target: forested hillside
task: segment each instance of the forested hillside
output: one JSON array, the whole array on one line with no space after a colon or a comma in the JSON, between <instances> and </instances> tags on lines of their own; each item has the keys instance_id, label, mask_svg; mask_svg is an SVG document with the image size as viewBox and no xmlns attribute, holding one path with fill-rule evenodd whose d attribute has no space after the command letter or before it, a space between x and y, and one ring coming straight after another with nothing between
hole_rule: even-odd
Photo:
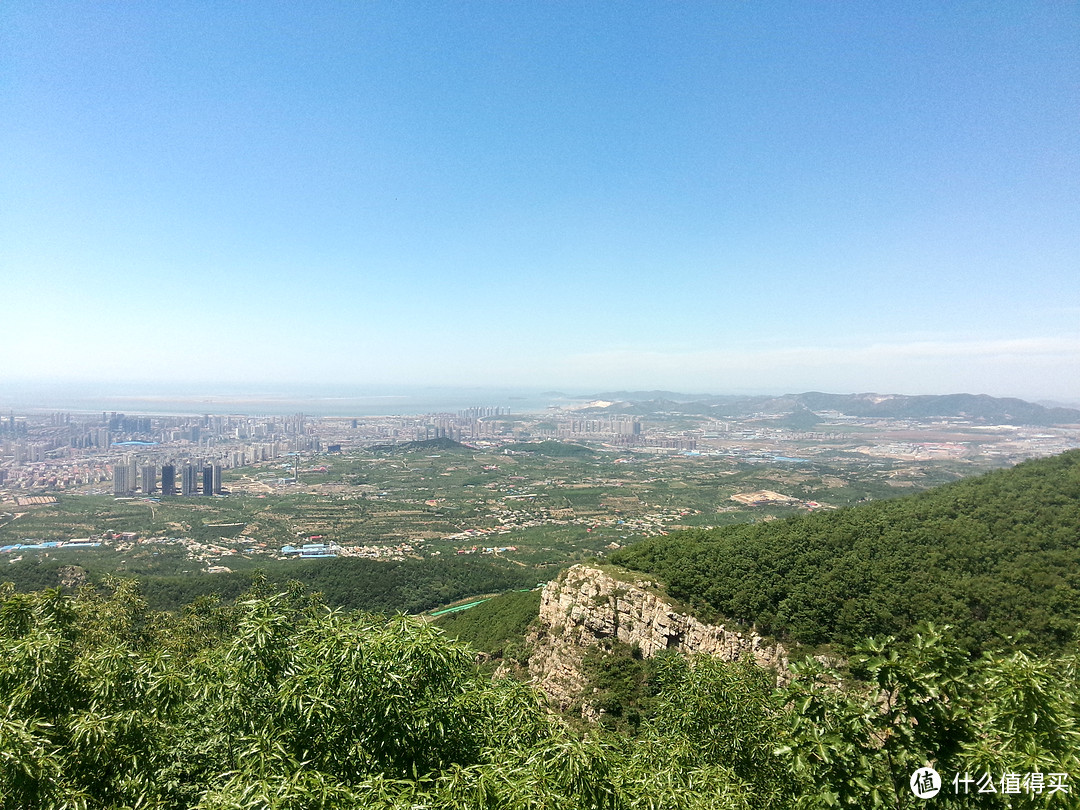
<instances>
[{"instance_id":1,"label":"forested hillside","mask_svg":"<svg viewBox=\"0 0 1080 810\"><path fill-rule=\"evenodd\" d=\"M468 643L475 649L500 659L509 647L520 644L526 633L528 626L536 619L540 603L541 595L539 589L505 593L467 610L446 614L434 620L448 635Z\"/></svg>"},{"instance_id":2,"label":"forested hillside","mask_svg":"<svg viewBox=\"0 0 1080 810\"><path fill-rule=\"evenodd\" d=\"M266 578L282 588L290 581L298 581L313 592L319 592L330 606L350 610L359 610L390 614L401 612L418 613L476 594L492 593L534 586L539 572L500 560L481 560L446 557L436 559L379 561L370 559L342 558L327 560L316 566L294 566L278 563L264 569ZM231 597L248 587L252 579L251 574L232 573L206 577L146 578L144 586L151 605L159 609L177 610L199 596L216 594Z\"/></svg>"},{"instance_id":3,"label":"forested hillside","mask_svg":"<svg viewBox=\"0 0 1080 810\"><path fill-rule=\"evenodd\" d=\"M505 560L447 557L426 560L382 560L340 558L299 566L293 561L270 561L261 569L206 575L140 576L141 587L150 606L159 610L177 610L202 597L219 597L232 600L249 588L255 576L262 575L271 583L283 589L290 580L300 582L310 590L321 594L329 606L391 614L399 612L418 613L468 596L532 587L545 571L513 565ZM42 590L58 586L73 566L54 560L30 565L10 566L1 570L0 582L9 580L20 591ZM91 583L100 584L110 576L108 570L92 569L84 572Z\"/></svg>"},{"instance_id":4,"label":"forested hillside","mask_svg":"<svg viewBox=\"0 0 1080 810\"><path fill-rule=\"evenodd\" d=\"M615 563L662 578L670 594L703 610L757 625L761 630L811 644L834 643L849 646L866 637L885 633L903 635L922 620L951 625L963 646L971 650L1008 646L1010 638L1027 649L1058 649L1075 635L1080 612L1080 450L1053 457L1035 460L909 497L772 522L684 532L647 540L611 555Z\"/></svg>"}]
</instances>

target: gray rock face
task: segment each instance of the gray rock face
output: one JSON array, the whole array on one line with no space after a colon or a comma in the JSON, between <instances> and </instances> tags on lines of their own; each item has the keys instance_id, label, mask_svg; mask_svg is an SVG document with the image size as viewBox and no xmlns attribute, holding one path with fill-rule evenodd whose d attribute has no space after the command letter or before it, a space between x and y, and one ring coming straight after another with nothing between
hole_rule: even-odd
<instances>
[{"instance_id":1,"label":"gray rock face","mask_svg":"<svg viewBox=\"0 0 1080 810\"><path fill-rule=\"evenodd\" d=\"M538 626L529 639L531 650L528 667L534 681L562 709L579 700L586 685L581 664L588 649L609 639L638 646L645 658L670 649L688 653L705 653L733 662L748 654L761 666L776 669L779 681L787 680L788 653L783 647L760 636L755 632L741 633L721 625L711 625L677 611L667 602L647 590L649 583L641 579L631 582L619 581L599 569L579 564L567 570L556 580L547 584L543 590Z\"/></svg>"},{"instance_id":2,"label":"gray rock face","mask_svg":"<svg viewBox=\"0 0 1080 810\"><path fill-rule=\"evenodd\" d=\"M60 586L65 589L76 590L84 585L88 582L87 572L82 567L74 565L66 565L58 568L57 573Z\"/></svg>"}]
</instances>

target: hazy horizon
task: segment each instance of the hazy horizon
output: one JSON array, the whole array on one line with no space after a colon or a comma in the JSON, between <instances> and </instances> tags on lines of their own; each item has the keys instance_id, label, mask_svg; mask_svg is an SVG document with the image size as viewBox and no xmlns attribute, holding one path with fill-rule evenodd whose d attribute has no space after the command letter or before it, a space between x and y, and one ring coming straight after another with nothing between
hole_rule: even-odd
<instances>
[{"instance_id":1,"label":"hazy horizon","mask_svg":"<svg viewBox=\"0 0 1080 810\"><path fill-rule=\"evenodd\" d=\"M818 391L831 394L867 394L913 396L905 391L827 391L820 389L759 391L722 391L620 388L565 389L504 386L452 386L328 385L288 386L219 384L84 384L68 383L27 383L12 386L0 383L0 411L67 411L75 413L122 412L133 414L198 414L211 413L286 414L302 412L312 416L369 416L453 412L472 407L503 407L514 413L539 413L551 407L573 407L604 394L648 394L660 390L680 398L782 396ZM1054 406L1080 408L1080 402L1040 400ZM984 392L944 391L937 395ZM1036 398L1016 397L1029 402L1040 402Z\"/></svg>"}]
</instances>

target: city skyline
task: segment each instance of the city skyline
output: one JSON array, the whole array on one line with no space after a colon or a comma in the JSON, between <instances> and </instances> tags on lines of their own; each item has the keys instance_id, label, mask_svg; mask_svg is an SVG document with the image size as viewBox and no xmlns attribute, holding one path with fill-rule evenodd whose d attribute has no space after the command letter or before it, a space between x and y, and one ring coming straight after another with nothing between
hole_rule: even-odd
<instances>
[{"instance_id":1,"label":"city skyline","mask_svg":"<svg viewBox=\"0 0 1080 810\"><path fill-rule=\"evenodd\" d=\"M1080 393L1080 8L1073 4L815 6L808 4L332 4L251 6L14 3L0 7L0 246L6 332L0 344L0 384L130 384L146 393L171 386L308 387L498 386L587 392L615 389L777 393L813 390L915 394L965 392L1076 403Z\"/></svg>"}]
</instances>

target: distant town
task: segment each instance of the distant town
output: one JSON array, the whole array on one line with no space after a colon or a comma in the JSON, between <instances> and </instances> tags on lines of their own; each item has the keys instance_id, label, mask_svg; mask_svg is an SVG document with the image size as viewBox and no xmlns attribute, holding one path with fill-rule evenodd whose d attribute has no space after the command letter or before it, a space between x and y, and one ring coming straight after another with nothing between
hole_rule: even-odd
<instances>
[{"instance_id":1,"label":"distant town","mask_svg":"<svg viewBox=\"0 0 1080 810\"><path fill-rule=\"evenodd\" d=\"M564 532L567 545L602 551L634 538L737 519L769 519L789 512L828 509L889 492L916 489L968 474L1080 447L1080 425L1027 425L974 416L906 417L853 415L836 410L775 410L714 417L684 404L597 399L535 413L514 413L502 405L407 416L199 415L11 411L0 418L0 553L12 562L30 555L175 546L205 572L229 570L230 560L299 559L352 556L382 559L479 554L523 559L545 547L544 531ZM151 521L141 528L64 513L59 502L69 496L110 499L112 515L124 514L124 501L148 506ZM293 508L288 520L265 509L263 498L309 498ZM210 505L231 497L249 505L227 509ZM333 505L332 513L310 505L320 501Z\"/></svg>"},{"instance_id":2,"label":"distant town","mask_svg":"<svg viewBox=\"0 0 1080 810\"><path fill-rule=\"evenodd\" d=\"M0 500L12 501L57 492L198 496L223 494L223 472L287 458L295 463L277 482L283 485L297 482L302 459L374 447L446 438L482 450L520 442L561 441L612 450L626 449L649 454L716 454L768 461L797 454L811 459L852 452L866 457L916 461L939 459L999 459L1004 463L1061 452L1080 445L1079 427L990 424L958 416L919 420L857 417L835 412L819 413L820 422L813 430L785 427L783 415L752 414L740 419L721 419L658 411L647 417L606 412L618 404L602 400L546 413L512 415L507 407L483 407L427 415L343 418L339 417L218 415L185 416L63 412L18 414L13 411L0 418ZM250 484L233 485L233 491L249 491Z\"/></svg>"}]
</instances>

